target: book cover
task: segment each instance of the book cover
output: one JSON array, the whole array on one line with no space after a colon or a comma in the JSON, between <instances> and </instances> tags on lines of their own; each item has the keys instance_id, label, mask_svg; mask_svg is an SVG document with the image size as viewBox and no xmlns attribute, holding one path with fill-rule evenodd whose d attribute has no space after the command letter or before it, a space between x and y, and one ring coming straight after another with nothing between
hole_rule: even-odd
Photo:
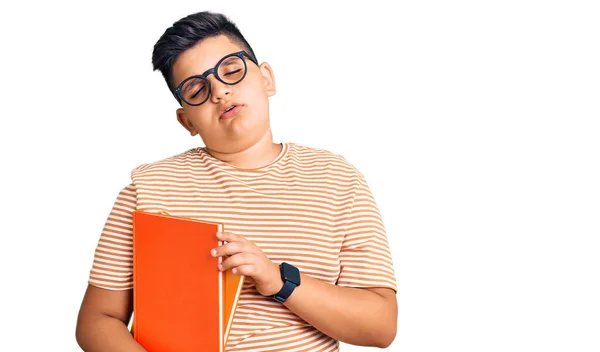
<instances>
[{"instance_id":1,"label":"book cover","mask_svg":"<svg viewBox=\"0 0 600 352\"><path fill-rule=\"evenodd\" d=\"M224 273L219 271L217 266L223 259L210 256L210 250L222 244L216 237L216 232L224 230L222 224L201 221L193 219L137 211L133 213L134 310L133 333L136 340L148 351L169 352L205 351L210 352L222 352L226 338L225 333L229 323L224 319L224 299L229 289L224 290ZM231 315L233 308L229 308L227 313Z\"/></svg>"}]
</instances>

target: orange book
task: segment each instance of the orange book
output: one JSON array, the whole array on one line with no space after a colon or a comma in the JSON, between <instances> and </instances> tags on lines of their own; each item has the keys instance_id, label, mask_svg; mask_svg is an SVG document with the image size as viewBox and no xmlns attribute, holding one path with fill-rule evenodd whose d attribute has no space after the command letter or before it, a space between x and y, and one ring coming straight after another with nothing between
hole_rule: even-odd
<instances>
[{"instance_id":1,"label":"orange book","mask_svg":"<svg viewBox=\"0 0 600 352\"><path fill-rule=\"evenodd\" d=\"M242 276L219 272L217 266L223 259L210 256L210 250L222 244L216 237L216 231L223 231L223 225L165 214L159 214L137 211L133 213L134 299L134 316L132 330L135 339L149 352L181 352L192 351L223 352L232 319L243 282Z\"/></svg>"},{"instance_id":2,"label":"orange book","mask_svg":"<svg viewBox=\"0 0 600 352\"><path fill-rule=\"evenodd\" d=\"M224 283L224 296L223 300L224 306L223 310L224 314L223 329L224 333L223 340L224 345L226 345L234 315L238 300L242 290L244 279L243 275L234 275L230 269L225 272Z\"/></svg>"}]
</instances>

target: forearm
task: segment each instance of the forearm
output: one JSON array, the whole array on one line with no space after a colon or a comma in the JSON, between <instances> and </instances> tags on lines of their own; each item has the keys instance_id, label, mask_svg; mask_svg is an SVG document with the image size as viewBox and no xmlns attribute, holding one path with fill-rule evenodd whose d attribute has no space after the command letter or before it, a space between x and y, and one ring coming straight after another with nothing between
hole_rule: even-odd
<instances>
[{"instance_id":1,"label":"forearm","mask_svg":"<svg viewBox=\"0 0 600 352\"><path fill-rule=\"evenodd\" d=\"M388 288L374 288L370 289L348 288L332 285L301 273L300 284L284 303L286 307L316 329L337 340L355 345L385 347L391 344L396 335L397 305L394 291ZM227 232L218 232L217 238L228 243L211 250L212 256L227 257L219 267L221 271L232 269L232 273L243 275L252 279L257 291L263 296L270 297L279 292L284 284L281 277L280 266L272 261L253 243L240 236Z\"/></svg>"},{"instance_id":2,"label":"forearm","mask_svg":"<svg viewBox=\"0 0 600 352\"><path fill-rule=\"evenodd\" d=\"M396 331L397 307L381 295L365 289L343 287L332 285L305 275L301 275L301 284L285 302L285 306L318 330L335 339L350 344L366 346L387 347L395 337Z\"/></svg>"},{"instance_id":3,"label":"forearm","mask_svg":"<svg viewBox=\"0 0 600 352\"><path fill-rule=\"evenodd\" d=\"M77 341L83 351L88 352L147 352L142 346L136 342L125 324L118 319L104 315L97 315L99 316L90 317L83 321L78 325L76 335Z\"/></svg>"}]
</instances>

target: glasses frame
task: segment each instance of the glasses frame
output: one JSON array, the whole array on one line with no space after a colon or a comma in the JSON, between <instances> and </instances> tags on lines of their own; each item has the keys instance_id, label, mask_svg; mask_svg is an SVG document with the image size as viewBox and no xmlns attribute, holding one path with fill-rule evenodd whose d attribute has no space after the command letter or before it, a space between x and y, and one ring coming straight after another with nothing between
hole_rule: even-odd
<instances>
[{"instance_id":1,"label":"glasses frame","mask_svg":"<svg viewBox=\"0 0 600 352\"><path fill-rule=\"evenodd\" d=\"M172 92L178 101L180 105L182 105L182 101L191 106L198 106L204 104L210 97L212 93L212 88L208 77L210 74L214 74L215 78L221 82L228 85L234 85L240 83L244 79L246 75L248 70L246 61L244 58L244 56L248 57L252 62L258 66L257 61L250 56L246 51L241 51L232 53L225 56L221 59L219 61L213 68L209 69L200 75L194 75L187 78L182 81ZM190 80L195 78L199 78L205 81L207 85L208 93L205 99L201 102L197 104L192 104L185 100L183 97L181 90L185 83ZM226 82L220 77L218 73L218 69L222 62L229 58L234 56L240 58L244 64L244 73L242 77L237 81L233 83Z\"/></svg>"}]
</instances>

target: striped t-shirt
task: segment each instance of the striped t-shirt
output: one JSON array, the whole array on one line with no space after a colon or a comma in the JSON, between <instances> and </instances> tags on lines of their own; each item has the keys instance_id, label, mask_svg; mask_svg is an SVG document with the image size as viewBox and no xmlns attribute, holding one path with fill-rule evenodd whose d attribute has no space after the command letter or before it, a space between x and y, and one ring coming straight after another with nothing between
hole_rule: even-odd
<instances>
[{"instance_id":1,"label":"striped t-shirt","mask_svg":"<svg viewBox=\"0 0 600 352\"><path fill-rule=\"evenodd\" d=\"M132 212L137 209L149 212L166 212L171 215L223 223L226 231L241 235L253 242L275 263L287 262L297 267L305 274L333 285L349 287L386 287L396 290L396 281L384 225L376 204L363 175L342 157L327 151L290 143L283 143L281 152L275 160L263 167L255 169L241 169L215 158L204 148L194 148L182 153L156 162L140 165L131 172L132 182L120 192L104 226L95 254L89 280L90 285L113 290L133 289ZM339 351L338 342L315 329L274 299L260 295L252 285L246 282L239 300L226 349L228 351Z\"/></svg>"}]
</instances>

